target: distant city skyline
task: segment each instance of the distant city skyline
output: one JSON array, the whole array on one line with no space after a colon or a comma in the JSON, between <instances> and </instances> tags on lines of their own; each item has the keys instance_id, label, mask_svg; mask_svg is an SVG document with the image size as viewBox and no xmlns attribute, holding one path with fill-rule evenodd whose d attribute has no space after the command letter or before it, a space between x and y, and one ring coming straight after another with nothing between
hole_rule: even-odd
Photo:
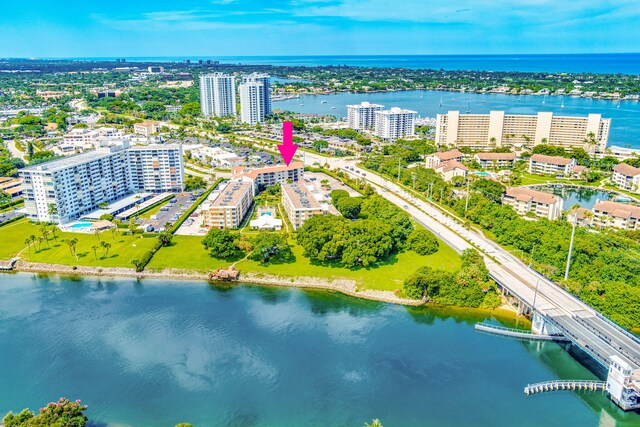
<instances>
[{"instance_id":1,"label":"distant city skyline","mask_svg":"<svg viewBox=\"0 0 640 427\"><path fill-rule=\"evenodd\" d=\"M547 0L523 0L515 3L507 0L475 0L444 1L398 0L392 3L381 0L266 0L259 2L247 0L200 0L177 3L142 0L133 2L120 0L99 3L69 0L62 3L40 0L4 3L0 24L3 29L3 42L0 46L0 57L38 57L253 56L277 55L508 54L547 53L620 53L637 52L640 45L640 33L635 29L640 15L640 4L631 0L592 1L588 4Z\"/></svg>"}]
</instances>

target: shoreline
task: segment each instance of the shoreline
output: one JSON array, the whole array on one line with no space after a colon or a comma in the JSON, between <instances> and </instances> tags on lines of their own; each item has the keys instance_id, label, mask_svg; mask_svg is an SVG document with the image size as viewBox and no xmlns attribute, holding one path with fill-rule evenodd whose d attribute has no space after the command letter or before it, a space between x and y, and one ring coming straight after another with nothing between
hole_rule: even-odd
<instances>
[{"instance_id":1,"label":"shoreline","mask_svg":"<svg viewBox=\"0 0 640 427\"><path fill-rule=\"evenodd\" d=\"M164 279L189 280L210 282L218 284L243 284L332 291L356 298L412 307L437 307L423 300L417 300L399 297L390 291L359 289L355 280L347 279L328 279L309 276L300 276L292 277L272 275L260 273L242 273L239 281L209 280L208 274L192 270L172 269L165 269L161 271L150 271L136 272L134 268L114 267L104 267L78 266L74 267L65 265L30 262L20 260L12 272L34 273L79 276L102 276L121 277L139 279ZM499 307L493 310L497 312L517 314L516 309L506 302ZM481 310L475 308L451 306L460 309Z\"/></svg>"}]
</instances>

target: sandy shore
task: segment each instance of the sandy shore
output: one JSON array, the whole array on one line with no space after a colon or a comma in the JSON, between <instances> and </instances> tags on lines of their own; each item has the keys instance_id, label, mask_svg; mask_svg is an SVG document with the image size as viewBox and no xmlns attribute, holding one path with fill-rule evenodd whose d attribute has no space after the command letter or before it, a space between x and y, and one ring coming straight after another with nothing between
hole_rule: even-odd
<instances>
[{"instance_id":1,"label":"sandy shore","mask_svg":"<svg viewBox=\"0 0 640 427\"><path fill-rule=\"evenodd\" d=\"M425 305L425 301L397 297L392 291L364 290L359 290L355 281L346 279L331 279L303 276L289 277L273 275L250 273L241 273L240 283L264 285L328 290L342 293L350 296L389 303L413 306ZM159 272L153 272L149 271L137 272L132 268L76 266L74 270L72 266L20 261L16 265L15 271L41 273L72 275L113 276L140 278L158 278L209 281L207 274L191 270L171 269L166 269Z\"/></svg>"}]
</instances>

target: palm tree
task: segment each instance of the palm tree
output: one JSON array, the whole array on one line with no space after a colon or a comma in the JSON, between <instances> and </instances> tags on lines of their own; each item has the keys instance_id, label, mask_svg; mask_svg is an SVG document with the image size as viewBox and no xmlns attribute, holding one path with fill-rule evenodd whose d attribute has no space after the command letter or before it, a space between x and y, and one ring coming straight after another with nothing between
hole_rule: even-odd
<instances>
[{"instance_id":1,"label":"palm tree","mask_svg":"<svg viewBox=\"0 0 640 427\"><path fill-rule=\"evenodd\" d=\"M70 238L72 239L68 239L65 241L66 243L69 247L71 253L76 259L77 260L78 258L76 252L76 247L78 240L77 238Z\"/></svg>"},{"instance_id":2,"label":"palm tree","mask_svg":"<svg viewBox=\"0 0 640 427\"><path fill-rule=\"evenodd\" d=\"M135 266L135 267L137 271L139 267L141 263L141 261L139 259L135 258L130 262Z\"/></svg>"},{"instance_id":3,"label":"palm tree","mask_svg":"<svg viewBox=\"0 0 640 427\"><path fill-rule=\"evenodd\" d=\"M42 242L44 241L44 238L42 236L38 236L40 237L37 237L38 248L37 249L38 253L40 251Z\"/></svg>"},{"instance_id":4,"label":"palm tree","mask_svg":"<svg viewBox=\"0 0 640 427\"><path fill-rule=\"evenodd\" d=\"M95 230L93 234L96 236L99 242L101 241L100 236L100 232L99 230Z\"/></svg>"},{"instance_id":5,"label":"palm tree","mask_svg":"<svg viewBox=\"0 0 640 427\"><path fill-rule=\"evenodd\" d=\"M106 258L108 256L108 252L111 246L111 244L107 242L101 242L100 244L103 249L104 256L102 257Z\"/></svg>"},{"instance_id":6,"label":"palm tree","mask_svg":"<svg viewBox=\"0 0 640 427\"><path fill-rule=\"evenodd\" d=\"M375 419L369 424L370 423L365 423L365 427L383 427L379 419Z\"/></svg>"},{"instance_id":7,"label":"palm tree","mask_svg":"<svg viewBox=\"0 0 640 427\"><path fill-rule=\"evenodd\" d=\"M24 242L28 247L29 252L30 254L31 241L28 237L27 240L26 238Z\"/></svg>"},{"instance_id":8,"label":"palm tree","mask_svg":"<svg viewBox=\"0 0 640 427\"><path fill-rule=\"evenodd\" d=\"M112 235L112 239L115 243L115 237L118 233L118 231L117 227L112 227L111 230Z\"/></svg>"},{"instance_id":9,"label":"palm tree","mask_svg":"<svg viewBox=\"0 0 640 427\"><path fill-rule=\"evenodd\" d=\"M50 203L48 206L48 213L50 221L53 217L57 216L58 212L58 208L57 207L54 203Z\"/></svg>"},{"instance_id":10,"label":"palm tree","mask_svg":"<svg viewBox=\"0 0 640 427\"><path fill-rule=\"evenodd\" d=\"M94 253L94 257L97 261L97 252L96 252L99 247L100 246L94 245L91 247Z\"/></svg>"},{"instance_id":11,"label":"palm tree","mask_svg":"<svg viewBox=\"0 0 640 427\"><path fill-rule=\"evenodd\" d=\"M55 226L53 227L52 227L51 231L52 237L53 235L54 241L58 242L57 241L57 237L56 233L57 227Z\"/></svg>"}]
</instances>

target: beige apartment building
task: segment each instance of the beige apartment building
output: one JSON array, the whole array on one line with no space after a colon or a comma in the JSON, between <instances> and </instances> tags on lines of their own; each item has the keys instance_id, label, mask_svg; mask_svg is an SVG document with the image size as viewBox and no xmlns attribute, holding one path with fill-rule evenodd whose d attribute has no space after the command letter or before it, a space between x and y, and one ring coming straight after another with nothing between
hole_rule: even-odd
<instances>
[{"instance_id":1,"label":"beige apartment building","mask_svg":"<svg viewBox=\"0 0 640 427\"><path fill-rule=\"evenodd\" d=\"M253 200L253 184L248 182L231 181L221 192L213 202L202 207L201 213L203 221L203 227L208 228L217 228L221 229L228 228L239 228L243 220L250 208Z\"/></svg>"},{"instance_id":2,"label":"beige apartment building","mask_svg":"<svg viewBox=\"0 0 640 427\"><path fill-rule=\"evenodd\" d=\"M297 182L303 178L304 168L302 162L291 162L289 166L281 165L250 169L243 166L232 167L232 179L249 179L255 183L255 191L259 191L260 187L267 187L273 185L285 183L288 181Z\"/></svg>"},{"instance_id":3,"label":"beige apartment building","mask_svg":"<svg viewBox=\"0 0 640 427\"><path fill-rule=\"evenodd\" d=\"M595 204L593 211L593 215L591 219L591 225L595 227L612 227L627 230L635 230L640 228L640 207L628 205L623 203L608 201L602 201Z\"/></svg>"},{"instance_id":4,"label":"beige apartment building","mask_svg":"<svg viewBox=\"0 0 640 427\"><path fill-rule=\"evenodd\" d=\"M613 168L613 173L611 179L612 182L619 188L636 193L640 191L640 168L637 168L625 163L620 163Z\"/></svg>"},{"instance_id":5,"label":"beige apartment building","mask_svg":"<svg viewBox=\"0 0 640 427\"><path fill-rule=\"evenodd\" d=\"M426 157L426 168L435 169L439 165L444 162L450 161L454 161L461 162L464 156L465 155L458 150L454 149L449 151L441 152L437 152L430 155Z\"/></svg>"},{"instance_id":6,"label":"beige apartment building","mask_svg":"<svg viewBox=\"0 0 640 427\"><path fill-rule=\"evenodd\" d=\"M561 216L563 205L563 199L551 194L520 187L509 187L503 196L502 203L512 207L519 215L524 216L531 213L540 218L546 218L550 220L555 220Z\"/></svg>"},{"instance_id":7,"label":"beige apartment building","mask_svg":"<svg viewBox=\"0 0 640 427\"><path fill-rule=\"evenodd\" d=\"M529 163L529 172L539 174L547 174L569 176L573 175L573 170L576 165L575 159L571 159L558 156L550 156L538 154L535 154L531 156Z\"/></svg>"},{"instance_id":8,"label":"beige apartment building","mask_svg":"<svg viewBox=\"0 0 640 427\"><path fill-rule=\"evenodd\" d=\"M282 199L283 207L287 215L295 230L301 227L306 220L316 215L322 215L328 212L327 207L322 205L311 193L311 191L301 182L297 182L292 184L282 184Z\"/></svg>"},{"instance_id":9,"label":"beige apartment building","mask_svg":"<svg viewBox=\"0 0 640 427\"><path fill-rule=\"evenodd\" d=\"M436 124L436 143L452 147L468 146L474 149L483 149L506 146L518 148L534 146L540 144L550 144L570 149L574 147L580 147L591 153L598 152L604 152L607 145L611 118L602 118L600 114L590 114L586 117L566 116L555 116L550 112L540 112L536 115L521 115L507 114L503 111L492 111L488 114L462 114L458 111L450 111L446 114L438 114Z\"/></svg>"}]
</instances>

